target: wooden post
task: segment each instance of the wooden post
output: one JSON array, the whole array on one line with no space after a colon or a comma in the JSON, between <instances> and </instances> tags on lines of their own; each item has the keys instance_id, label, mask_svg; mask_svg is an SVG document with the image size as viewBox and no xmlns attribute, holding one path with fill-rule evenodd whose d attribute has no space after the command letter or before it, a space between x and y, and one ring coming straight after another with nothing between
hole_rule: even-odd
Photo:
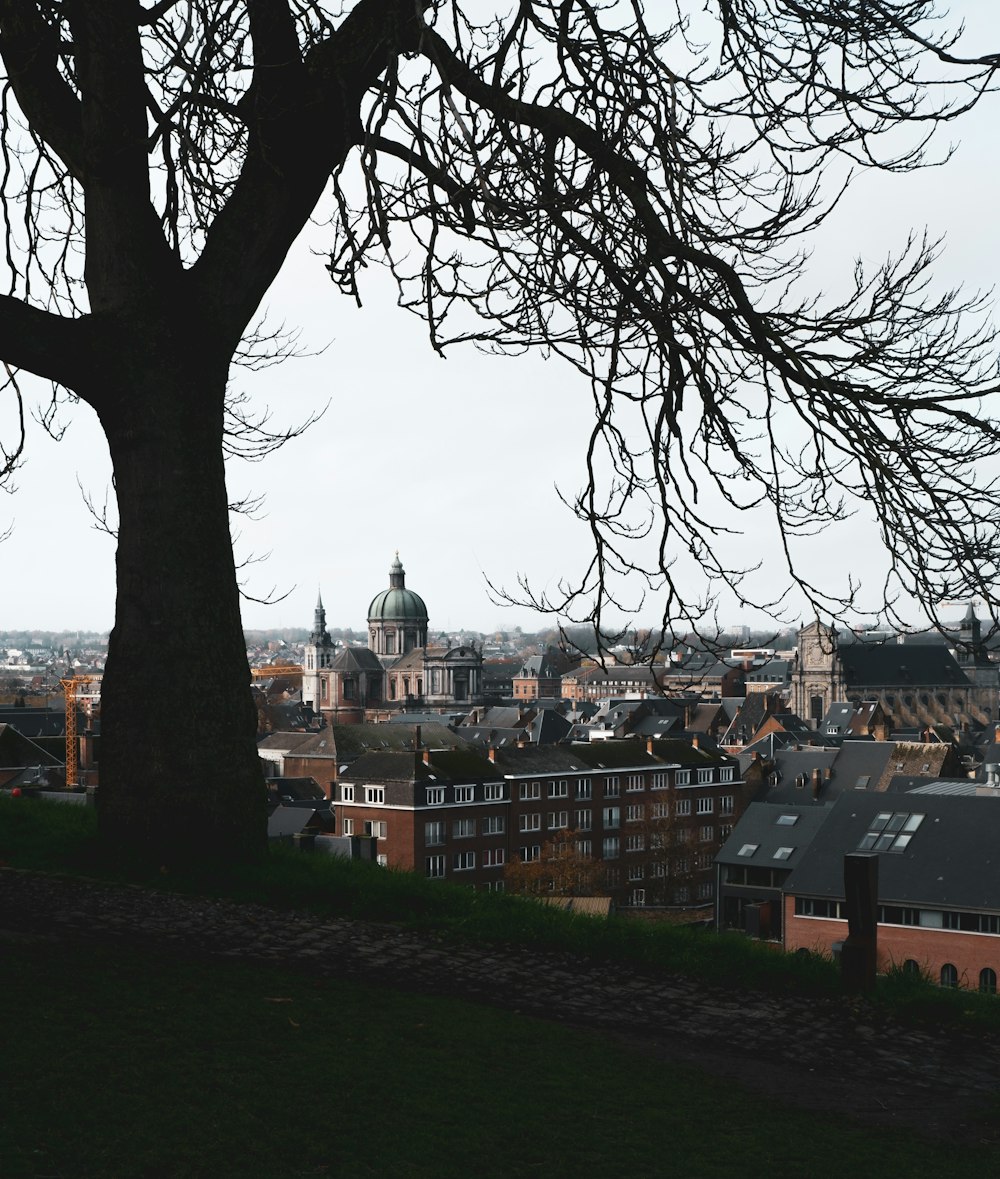
<instances>
[{"instance_id":1,"label":"wooden post","mask_svg":"<svg viewBox=\"0 0 1000 1179\"><path fill-rule=\"evenodd\" d=\"M844 855L845 894L849 934L843 945L840 958L842 983L845 990L854 993L870 992L875 988L877 952L878 854L869 852L855 852Z\"/></svg>"}]
</instances>

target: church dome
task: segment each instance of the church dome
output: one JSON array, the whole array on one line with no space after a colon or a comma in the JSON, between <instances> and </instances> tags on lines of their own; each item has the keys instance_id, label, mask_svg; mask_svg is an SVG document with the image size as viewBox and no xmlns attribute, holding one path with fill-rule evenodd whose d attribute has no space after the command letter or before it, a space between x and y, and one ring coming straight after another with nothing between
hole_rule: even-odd
<instances>
[{"instance_id":1,"label":"church dome","mask_svg":"<svg viewBox=\"0 0 1000 1179\"><path fill-rule=\"evenodd\" d=\"M381 622L420 623L426 626L428 615L426 606L421 596L405 587L405 574L397 552L395 560L390 569L390 586L375 597L369 606L368 615L369 622Z\"/></svg>"}]
</instances>

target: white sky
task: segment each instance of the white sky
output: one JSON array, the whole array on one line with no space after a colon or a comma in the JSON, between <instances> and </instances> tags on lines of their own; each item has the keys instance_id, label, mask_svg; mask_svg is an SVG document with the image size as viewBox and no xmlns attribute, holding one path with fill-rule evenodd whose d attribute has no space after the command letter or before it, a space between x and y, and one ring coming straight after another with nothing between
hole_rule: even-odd
<instances>
[{"instance_id":1,"label":"white sky","mask_svg":"<svg viewBox=\"0 0 1000 1179\"><path fill-rule=\"evenodd\" d=\"M520 572L542 590L583 566L588 538L555 493L556 484L571 494L581 482L583 448L591 417L589 390L579 376L558 361L485 357L468 348L443 361L432 354L418 320L396 309L386 282L374 272L362 311L336 292L318 258L300 241L266 302L272 320L303 327L303 345L327 351L254 376L237 371L235 381L272 408L274 425L295 423L329 401L323 421L259 465L233 464L230 473L230 497L265 491L264 519L240 522L237 555L271 554L247 570L249 593L291 592L274 607L244 603L247 628L310 626L317 588L321 585L330 625L363 627L368 601L388 584L388 568L398 548L410 585L428 604L431 628L540 629L550 621L526 611L492 605L485 578L514 588ZM110 481L105 441L88 406L73 409L64 440L57 445L33 422L15 496L0 496L0 531L12 521L13 534L0 548L0 629L107 629L114 614L114 543L93 528L76 480L100 501ZM942 285L991 288L1000 260L1000 234L996 215L998 94L942 135L960 145L948 165L915 176L865 176L819 243L814 264L817 287L835 285L859 255L871 264L902 245L909 227L947 234L946 252L938 269ZM880 564L878 540L857 522L821 550L833 576L847 566L857 575ZM1000 11L986 0L957 0L951 13L968 21L968 52L1000 51ZM750 534L743 544L767 559L766 538ZM723 606L722 621L757 621ZM323 250L326 231L311 230L311 247Z\"/></svg>"}]
</instances>

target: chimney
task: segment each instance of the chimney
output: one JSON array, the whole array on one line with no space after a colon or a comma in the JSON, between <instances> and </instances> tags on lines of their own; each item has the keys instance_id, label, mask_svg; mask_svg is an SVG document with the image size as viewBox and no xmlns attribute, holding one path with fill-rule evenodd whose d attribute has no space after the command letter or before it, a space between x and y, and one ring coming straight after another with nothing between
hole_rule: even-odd
<instances>
[{"instance_id":1,"label":"chimney","mask_svg":"<svg viewBox=\"0 0 1000 1179\"><path fill-rule=\"evenodd\" d=\"M419 724L415 726L414 737L414 749L419 750L422 744L421 735L421 727Z\"/></svg>"},{"instance_id":2,"label":"chimney","mask_svg":"<svg viewBox=\"0 0 1000 1179\"><path fill-rule=\"evenodd\" d=\"M760 759L760 755L758 751L751 751L751 762L758 762Z\"/></svg>"},{"instance_id":3,"label":"chimney","mask_svg":"<svg viewBox=\"0 0 1000 1179\"><path fill-rule=\"evenodd\" d=\"M698 735L694 735L691 739L691 744L694 749L700 749L700 740Z\"/></svg>"},{"instance_id":4,"label":"chimney","mask_svg":"<svg viewBox=\"0 0 1000 1179\"><path fill-rule=\"evenodd\" d=\"M648 755L653 755L654 751L654 739L648 736L646 744L646 751Z\"/></svg>"},{"instance_id":5,"label":"chimney","mask_svg":"<svg viewBox=\"0 0 1000 1179\"><path fill-rule=\"evenodd\" d=\"M812 772L812 789L814 798L818 798L822 787L822 776L819 768L814 768Z\"/></svg>"},{"instance_id":6,"label":"chimney","mask_svg":"<svg viewBox=\"0 0 1000 1179\"><path fill-rule=\"evenodd\" d=\"M491 763L495 763L496 759L496 746L491 744L488 748L488 759Z\"/></svg>"},{"instance_id":7,"label":"chimney","mask_svg":"<svg viewBox=\"0 0 1000 1179\"><path fill-rule=\"evenodd\" d=\"M427 765L431 765L431 751L428 749L424 749L422 754L422 758L423 764Z\"/></svg>"}]
</instances>

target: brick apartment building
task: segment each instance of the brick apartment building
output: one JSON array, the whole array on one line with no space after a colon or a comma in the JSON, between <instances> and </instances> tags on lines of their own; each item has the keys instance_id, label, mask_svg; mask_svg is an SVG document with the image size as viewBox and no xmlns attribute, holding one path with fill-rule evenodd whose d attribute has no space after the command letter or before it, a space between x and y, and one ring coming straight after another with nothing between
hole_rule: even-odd
<instances>
[{"instance_id":1,"label":"brick apartment building","mask_svg":"<svg viewBox=\"0 0 1000 1179\"><path fill-rule=\"evenodd\" d=\"M525 862L541 858L543 846L561 832L574 832L578 851L604 865L605 892L621 905L710 905L714 894L714 856L749 800L736 759L685 741L596 741L557 746L497 747L487 751L430 749L372 752L359 757L333 786L332 808L338 835L369 834L377 838L380 863L486 889L503 889L504 867L516 857Z\"/></svg>"}]
</instances>

